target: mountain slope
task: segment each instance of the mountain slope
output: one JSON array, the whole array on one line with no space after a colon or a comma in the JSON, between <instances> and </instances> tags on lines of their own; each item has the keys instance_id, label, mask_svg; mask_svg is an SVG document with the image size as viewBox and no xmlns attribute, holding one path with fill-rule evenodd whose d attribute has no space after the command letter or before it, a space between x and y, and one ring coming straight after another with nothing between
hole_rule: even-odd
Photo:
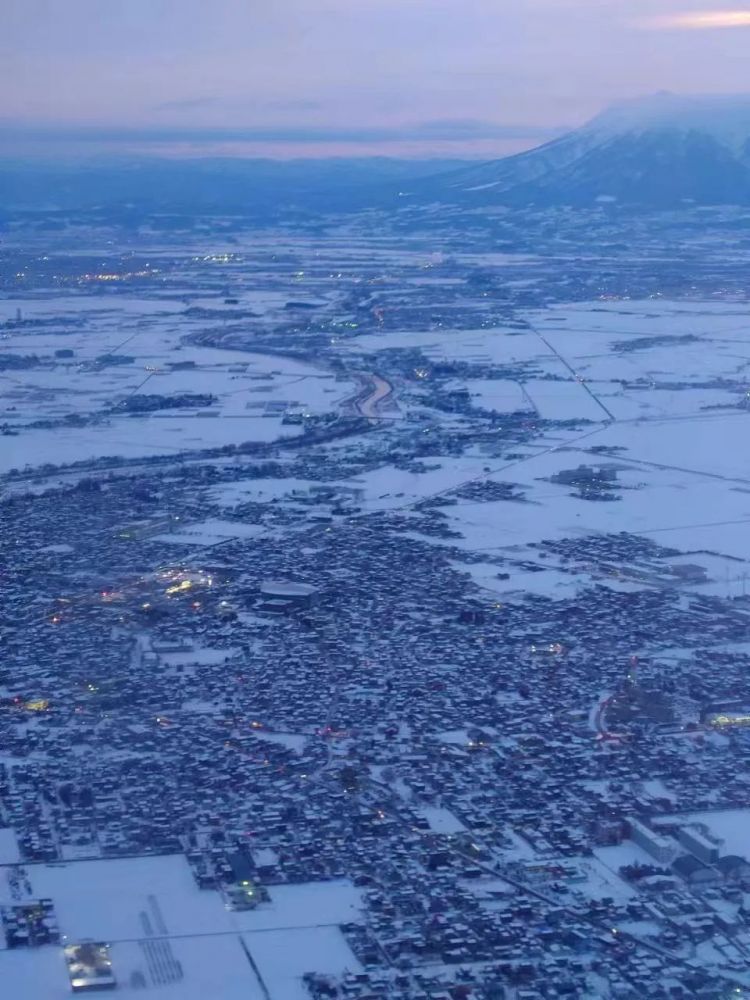
<instances>
[{"instance_id":1,"label":"mountain slope","mask_svg":"<svg viewBox=\"0 0 750 1000\"><path fill-rule=\"evenodd\" d=\"M543 146L515 156L451 173L425 187L425 195L443 200L506 204L566 204L580 206L605 201L664 208L689 201L701 204L750 204L750 98L681 98L663 94L613 107L580 129Z\"/></svg>"}]
</instances>

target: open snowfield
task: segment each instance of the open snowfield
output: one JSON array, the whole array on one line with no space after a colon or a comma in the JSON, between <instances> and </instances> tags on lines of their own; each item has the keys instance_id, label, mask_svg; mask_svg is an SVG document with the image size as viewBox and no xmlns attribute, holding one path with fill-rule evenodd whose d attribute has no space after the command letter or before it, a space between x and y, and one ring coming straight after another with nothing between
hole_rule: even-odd
<instances>
[{"instance_id":1,"label":"open snowfield","mask_svg":"<svg viewBox=\"0 0 750 1000\"><path fill-rule=\"evenodd\" d=\"M571 891L590 899L601 899L608 897L620 903L626 902L635 895L635 890L630 886L597 857L576 859L576 863L580 869L586 876L585 882L578 883L571 886Z\"/></svg>"},{"instance_id":2,"label":"open snowfield","mask_svg":"<svg viewBox=\"0 0 750 1000\"><path fill-rule=\"evenodd\" d=\"M186 860L181 856L167 856L73 862L68 864L38 865L27 868L32 890L32 898L53 898L61 932L71 939L118 940L144 937L144 915L150 922L164 926L168 935L185 935L232 930L231 920L217 893L198 891ZM11 902L7 881L3 876L0 880L0 904Z\"/></svg>"},{"instance_id":3,"label":"open snowfield","mask_svg":"<svg viewBox=\"0 0 750 1000\"><path fill-rule=\"evenodd\" d=\"M11 827L0 828L0 865L12 864L20 861L20 854L15 833Z\"/></svg>"},{"instance_id":4,"label":"open snowfield","mask_svg":"<svg viewBox=\"0 0 750 1000\"><path fill-rule=\"evenodd\" d=\"M365 510L380 510L395 509L412 504L425 497L451 490L470 480L483 476L488 463L480 459L431 457L427 464L432 467L427 472L415 473L386 465L340 484L362 492L357 504Z\"/></svg>"},{"instance_id":5,"label":"open snowfield","mask_svg":"<svg viewBox=\"0 0 750 1000\"><path fill-rule=\"evenodd\" d=\"M271 901L244 913L227 911L219 892L198 890L184 856L160 856L26 866L31 892L14 899L7 876L11 868L0 868L0 906L42 898L52 898L64 943L91 940L108 942L112 947L113 970L121 993L138 992L138 980L142 975L154 996L172 1000L203 1000L208 996L231 1000L294 1000L305 997L301 976L305 972L354 973L360 968L337 925L361 919L361 893L345 880L272 887ZM62 1000L71 993L60 947L6 951L0 939L0 973L4 996L17 1000ZM264 985L259 982L247 952L257 964Z\"/></svg>"},{"instance_id":6,"label":"open snowfield","mask_svg":"<svg viewBox=\"0 0 750 1000\"><path fill-rule=\"evenodd\" d=\"M243 935L261 976L274 1000L309 1000L309 994L302 980L303 975L308 972L316 972L338 976L348 973L362 972L362 967L355 957L338 927L315 927L303 930L295 929Z\"/></svg>"},{"instance_id":7,"label":"open snowfield","mask_svg":"<svg viewBox=\"0 0 750 1000\"><path fill-rule=\"evenodd\" d=\"M113 456L127 459L178 454L186 450L206 449L252 441L273 441L282 436L293 437L299 433L299 427L282 427L281 418L222 418L181 414L132 418L124 417L113 418L111 424L80 428L36 429L22 432L17 436L0 437L0 474L15 468L23 471L27 466L33 469L47 463L58 465Z\"/></svg>"},{"instance_id":8,"label":"open snowfield","mask_svg":"<svg viewBox=\"0 0 750 1000\"><path fill-rule=\"evenodd\" d=\"M493 328L476 330L424 331L400 331L361 335L348 341L347 347L369 353L378 350L398 348L418 349L431 361L459 361L478 364L506 364L533 361L541 357L553 358L552 352L546 348L535 334L529 331L512 329Z\"/></svg>"},{"instance_id":9,"label":"open snowfield","mask_svg":"<svg viewBox=\"0 0 750 1000\"><path fill-rule=\"evenodd\" d=\"M547 481L555 474L593 460L589 454L565 450L533 457L500 475L489 477L520 484L529 502L462 503L444 510L450 522L464 534L470 547L483 551L524 544L543 538L566 537L592 532L628 531L651 534L665 545L695 549L714 549L750 559L750 545L737 530L737 525L750 519L750 489L709 476L676 469L653 469L635 464L629 467L618 459L612 463L621 468L617 477L622 486L619 500L610 502L585 502L571 495L572 487ZM688 533L698 529L701 533L694 537Z\"/></svg>"},{"instance_id":10,"label":"open snowfield","mask_svg":"<svg viewBox=\"0 0 750 1000\"><path fill-rule=\"evenodd\" d=\"M614 874L618 873L621 867L637 864L646 865L654 865L654 858L631 840L624 840L621 844L594 848L594 855L602 864Z\"/></svg>"},{"instance_id":11,"label":"open snowfield","mask_svg":"<svg viewBox=\"0 0 750 1000\"><path fill-rule=\"evenodd\" d=\"M3 985L3 994L16 1000L69 1000L72 994L62 949L51 947L45 947L37 949L22 949L11 951L0 951L0 973Z\"/></svg>"},{"instance_id":12,"label":"open snowfield","mask_svg":"<svg viewBox=\"0 0 750 1000\"><path fill-rule=\"evenodd\" d=\"M397 509L487 475L521 484L531 503L467 503L446 509L450 526L462 532L459 548L499 553L547 538L626 530L645 534L676 548L717 552L750 560L750 533L738 529L750 521L750 467L743 461L750 411L738 407L750 366L747 312L741 303L654 300L568 303L526 313L527 329L506 328L372 333L342 342L343 353L418 346L429 358L519 366L517 378L453 380L455 388L465 384L477 406L502 412L535 409L544 420L590 422L579 429L549 428L544 438L524 448L525 458L490 466L482 455L428 459L440 468L412 474L387 464L344 483L361 491L363 511ZM186 345L184 336L207 325L192 309L225 309L221 296L175 298L80 293L0 300L0 320L23 316L46 324L4 328L0 350L18 354L36 353L45 359L44 368L0 373L3 400L0 421L21 430L18 436L0 436L0 471L114 455L133 458L299 435L299 425L282 425L284 411L319 413L333 410L356 390L354 382L339 380L326 368L293 359ZM552 474L597 459L584 450L594 445L612 447L623 489L615 503L591 503L572 496L569 488L544 481ZM213 393L218 402L200 410L158 412L140 416L103 415L107 407L133 393L189 393ZM469 568L478 583L498 592L527 591L563 596L575 590L579 578L551 567L545 573L516 573L505 586L491 569ZM251 480L214 487L211 496L228 510L246 501L269 502L310 484L291 479ZM192 525L158 539L173 545L213 545L241 533L218 522ZM31 420L93 413L102 414L102 421L85 427L25 428ZM283 295L261 292L237 306L265 316L283 308ZM134 356L131 364L98 368L92 364L103 352ZM54 359L58 347L74 350L74 358ZM172 370L174 360L195 366Z\"/></svg>"},{"instance_id":13,"label":"open snowfield","mask_svg":"<svg viewBox=\"0 0 750 1000\"><path fill-rule=\"evenodd\" d=\"M474 405L485 410L511 413L517 411L528 410L532 408L532 403L524 388L523 383L502 379L470 379L456 384L468 389Z\"/></svg>"},{"instance_id":14,"label":"open snowfield","mask_svg":"<svg viewBox=\"0 0 750 1000\"><path fill-rule=\"evenodd\" d=\"M190 313L194 301L133 297L123 294L78 295L0 300L0 323L14 319L18 308L26 321L44 321L44 326L5 327L0 338L0 353L39 357L41 365L26 369L10 369L0 372L0 422L20 431L19 435L0 437L0 472L48 463L61 464L113 455L130 458L253 441L268 441L300 434L300 427L281 424L285 410L314 414L329 412L356 390L354 382L340 381L327 370L298 360L243 351L229 351L181 343L187 335L206 329L212 321ZM173 396L186 393L214 395L217 402L197 410L167 409L136 416L108 411L132 396L154 394ZM83 427L27 428L33 421L96 416L96 422ZM117 365L97 363L97 359L109 354L133 359ZM73 351L73 357L56 357L59 350Z\"/></svg>"},{"instance_id":15,"label":"open snowfield","mask_svg":"<svg viewBox=\"0 0 750 1000\"><path fill-rule=\"evenodd\" d=\"M239 480L210 488L210 495L212 499L226 509L231 509L245 503L251 502L258 503L268 503L289 495L296 491L301 491L306 494L310 486L314 485L313 481L289 478L271 479L255 479Z\"/></svg>"},{"instance_id":16,"label":"open snowfield","mask_svg":"<svg viewBox=\"0 0 750 1000\"><path fill-rule=\"evenodd\" d=\"M520 376L517 382L471 380L465 384L481 406L492 402L494 385L499 409L510 409L514 399L529 398L544 419L590 419L591 428L565 438L552 429L545 436L548 450L494 468L493 478L520 483L531 503L468 503L445 509L450 526L461 531L463 539L455 544L474 552L501 552L547 538L575 537L591 533L626 531L648 535L661 544L690 552L705 551L750 560L750 534L743 529L750 521L750 467L745 458L750 412L740 407L750 366L748 309L737 303L646 301L640 302L591 302L557 306L527 316L533 330L521 336L537 343L527 354L547 373L559 376L568 368L583 380L558 381ZM546 482L555 472L610 461L619 469L619 501L595 503L574 497L572 488ZM493 565L465 567L479 584L501 593L516 590L564 596L576 588L579 578L550 569L542 573L514 574L510 583L497 582ZM482 344L490 356L494 344L519 341L504 331L474 331L447 337L447 349L466 360L463 347L471 341L476 357ZM745 570L741 564L724 570L703 588L705 592L738 593ZM595 456L586 450L594 445L618 449L610 456ZM404 492L413 497L418 491L418 479ZM684 344L673 339L686 336L697 338ZM623 350L626 343L636 344L636 350ZM556 359L547 344L561 355ZM706 381L722 382L709 388Z\"/></svg>"},{"instance_id":17,"label":"open snowfield","mask_svg":"<svg viewBox=\"0 0 750 1000\"><path fill-rule=\"evenodd\" d=\"M526 456L502 466L493 463L493 478L520 483L531 503L460 503L444 510L451 526L464 536L455 544L474 552L501 552L544 539L623 531L645 534L664 545L687 551L701 551L750 560L750 470L745 458L750 412L743 404L750 386L750 314L744 304L735 302L649 299L587 302L557 305L525 314L529 329L520 332L507 329L389 332L355 338L347 346L371 351L397 347L417 347L429 358L483 364L530 363L549 378L541 378L521 366L516 379L453 379L451 387L465 385L477 406L507 412L534 407L544 420L590 420L590 427L573 433L550 428L542 441L526 450ZM484 479L484 462L472 466L464 458L446 460L441 471L409 475L385 467L363 478L366 509L397 507L470 478ZM603 460L615 463L622 487L615 502L591 502L572 496L572 488L545 482L554 473ZM498 582L492 564L466 567L479 585L499 592L524 591L565 597L577 588L581 577L550 568L542 573L515 573L509 583ZM742 565L726 568L702 588L707 593L737 592L745 570ZM611 456L597 457L586 450L593 446L617 449Z\"/></svg>"},{"instance_id":18,"label":"open snowfield","mask_svg":"<svg viewBox=\"0 0 750 1000\"><path fill-rule=\"evenodd\" d=\"M178 531L164 533L153 536L153 540L166 544L181 545L213 546L234 539L244 539L256 537L263 533L264 529L259 525L216 519L208 519L204 521L181 525Z\"/></svg>"},{"instance_id":19,"label":"open snowfield","mask_svg":"<svg viewBox=\"0 0 750 1000\"><path fill-rule=\"evenodd\" d=\"M137 1000L144 996L158 1000L204 1000L210 996L228 1000L267 1000L238 935L209 935L170 940L166 945L168 952L179 965L184 977L166 981L158 963L163 953L153 960L141 942L117 942L112 949L113 969L118 979L118 991ZM139 972L144 976L149 987L146 991L132 985L131 976ZM282 995L272 995L271 1000L282 1000Z\"/></svg>"},{"instance_id":20,"label":"open snowfield","mask_svg":"<svg viewBox=\"0 0 750 1000\"><path fill-rule=\"evenodd\" d=\"M418 809L418 814L428 821L431 832L438 834L451 835L464 832L466 828L451 811L445 808L432 806L423 806Z\"/></svg>"},{"instance_id":21,"label":"open snowfield","mask_svg":"<svg viewBox=\"0 0 750 1000\"><path fill-rule=\"evenodd\" d=\"M262 906L255 910L232 914L233 924L244 931L261 931L337 925L349 922L357 922L361 916L362 901L361 892L349 882L344 880L316 882L293 885L278 885L269 888L271 903Z\"/></svg>"},{"instance_id":22,"label":"open snowfield","mask_svg":"<svg viewBox=\"0 0 750 1000\"><path fill-rule=\"evenodd\" d=\"M198 890L185 858L180 855L85 861L29 866L26 870L31 883L31 898L50 898L54 901L61 931L73 940L89 938L113 941L143 937L145 922L168 936L194 935L209 932L249 931L335 925L359 919L362 904L360 891L344 880L275 886L270 889L271 900L254 910L236 913L227 911L218 892ZM3 876L0 880L0 906L13 901L7 879Z\"/></svg>"},{"instance_id":23,"label":"open snowfield","mask_svg":"<svg viewBox=\"0 0 750 1000\"><path fill-rule=\"evenodd\" d=\"M747 346L750 318L745 307L737 303L645 300L552 306L543 312L531 313L527 317L535 330L599 393L618 419L677 416L686 413L700 414L707 407L735 405L750 363L750 350ZM713 379L738 379L739 386L702 388L702 384ZM667 383L684 382L685 388L668 388Z\"/></svg>"}]
</instances>

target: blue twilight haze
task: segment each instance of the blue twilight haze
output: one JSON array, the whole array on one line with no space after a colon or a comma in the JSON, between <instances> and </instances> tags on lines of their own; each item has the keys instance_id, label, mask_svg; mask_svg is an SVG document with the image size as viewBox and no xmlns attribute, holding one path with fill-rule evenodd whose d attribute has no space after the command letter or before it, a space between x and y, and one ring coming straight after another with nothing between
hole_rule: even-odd
<instances>
[{"instance_id":1,"label":"blue twilight haze","mask_svg":"<svg viewBox=\"0 0 750 1000\"><path fill-rule=\"evenodd\" d=\"M386 152L393 155L497 155L524 148L582 122L611 101L658 91L728 93L746 90L750 10L727 0L432 0L283 0L273 4L252 0L67 0L5 0L0 58L0 120L12 128L6 140L31 146L52 129L107 127L100 142L155 143L161 136L160 151L190 152L194 150L279 155Z\"/></svg>"}]
</instances>

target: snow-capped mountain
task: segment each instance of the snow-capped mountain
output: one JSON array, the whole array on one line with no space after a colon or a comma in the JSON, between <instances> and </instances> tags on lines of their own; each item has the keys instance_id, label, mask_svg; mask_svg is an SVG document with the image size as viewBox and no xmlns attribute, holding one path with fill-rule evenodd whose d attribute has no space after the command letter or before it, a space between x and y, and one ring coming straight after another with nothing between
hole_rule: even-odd
<instances>
[{"instance_id":1,"label":"snow-capped mountain","mask_svg":"<svg viewBox=\"0 0 750 1000\"><path fill-rule=\"evenodd\" d=\"M680 97L666 93L651 96L611 107L583 127L541 147L508 158L457 171L442 178L432 194L444 199L511 204L560 204L583 205L609 201L665 208L691 201L701 204L750 204L750 97Z\"/></svg>"}]
</instances>

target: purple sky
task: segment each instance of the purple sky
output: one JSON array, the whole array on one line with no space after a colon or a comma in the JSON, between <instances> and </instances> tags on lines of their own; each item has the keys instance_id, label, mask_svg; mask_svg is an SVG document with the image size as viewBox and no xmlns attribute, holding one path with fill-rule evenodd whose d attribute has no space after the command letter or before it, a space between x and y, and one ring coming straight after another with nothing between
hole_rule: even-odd
<instances>
[{"instance_id":1,"label":"purple sky","mask_svg":"<svg viewBox=\"0 0 750 1000\"><path fill-rule=\"evenodd\" d=\"M750 4L705 0L3 0L0 35L0 118L8 125L30 127L98 125L126 132L127 143L157 149L276 154L494 155L536 144L559 129L580 123L611 101L664 89L688 93L739 92L750 89ZM163 143L153 140L163 130Z\"/></svg>"}]
</instances>

